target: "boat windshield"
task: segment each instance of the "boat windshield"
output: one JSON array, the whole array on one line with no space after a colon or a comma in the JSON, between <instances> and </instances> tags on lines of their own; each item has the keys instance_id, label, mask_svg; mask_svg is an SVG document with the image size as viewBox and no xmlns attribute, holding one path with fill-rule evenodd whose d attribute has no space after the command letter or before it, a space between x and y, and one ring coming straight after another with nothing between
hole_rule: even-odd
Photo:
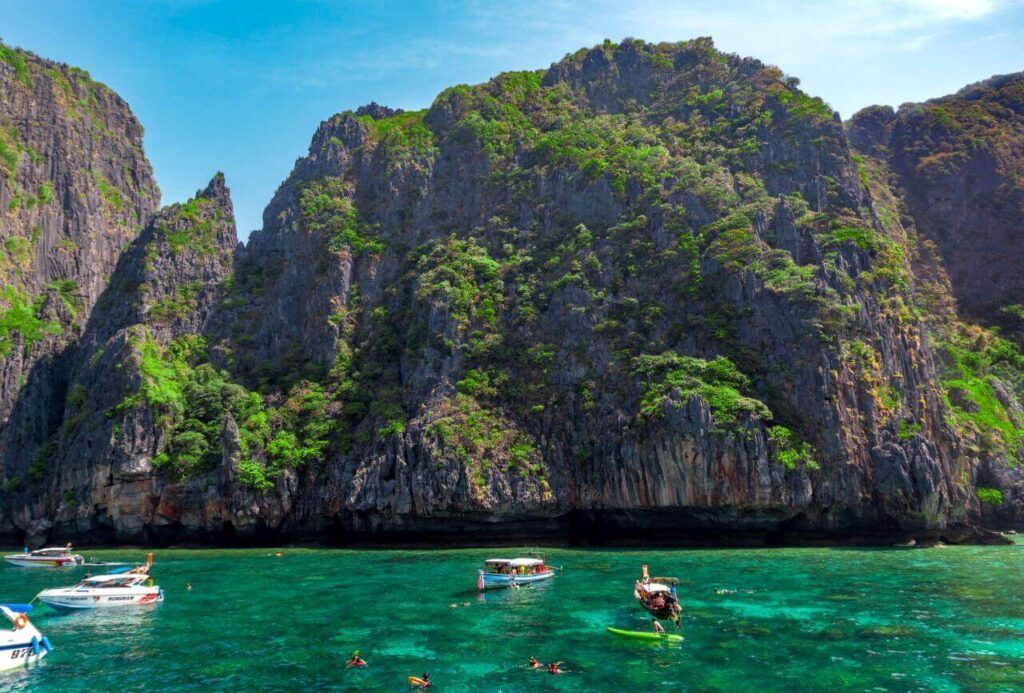
<instances>
[{"instance_id":1,"label":"boat windshield","mask_svg":"<svg viewBox=\"0 0 1024 693\"><path fill-rule=\"evenodd\" d=\"M138 584L141 580L140 576L99 576L87 579L79 583L78 587L84 587L96 589L130 587Z\"/></svg>"},{"instance_id":2,"label":"boat windshield","mask_svg":"<svg viewBox=\"0 0 1024 693\"><path fill-rule=\"evenodd\" d=\"M38 556L64 556L70 554L70 549L64 548L46 548L34 551L29 555Z\"/></svg>"}]
</instances>

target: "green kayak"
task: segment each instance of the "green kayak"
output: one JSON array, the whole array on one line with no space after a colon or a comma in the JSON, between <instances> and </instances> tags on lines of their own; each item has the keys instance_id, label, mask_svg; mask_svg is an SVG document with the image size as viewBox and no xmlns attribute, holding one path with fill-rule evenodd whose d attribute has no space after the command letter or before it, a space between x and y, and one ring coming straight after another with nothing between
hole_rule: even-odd
<instances>
[{"instance_id":1,"label":"green kayak","mask_svg":"<svg viewBox=\"0 0 1024 693\"><path fill-rule=\"evenodd\" d=\"M684 639L682 635L669 633L662 634L651 632L630 631L611 627L607 627L608 632L621 637L649 641L680 642Z\"/></svg>"}]
</instances>

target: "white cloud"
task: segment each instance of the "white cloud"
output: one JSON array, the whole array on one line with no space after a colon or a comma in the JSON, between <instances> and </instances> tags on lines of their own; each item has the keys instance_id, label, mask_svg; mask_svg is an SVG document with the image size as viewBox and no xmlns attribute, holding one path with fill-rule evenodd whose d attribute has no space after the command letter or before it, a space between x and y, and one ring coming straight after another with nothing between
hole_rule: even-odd
<instances>
[{"instance_id":1,"label":"white cloud","mask_svg":"<svg viewBox=\"0 0 1024 693\"><path fill-rule=\"evenodd\" d=\"M930 17L940 20L968 20L980 18L994 11L997 3L993 0L905 0L906 4Z\"/></svg>"}]
</instances>

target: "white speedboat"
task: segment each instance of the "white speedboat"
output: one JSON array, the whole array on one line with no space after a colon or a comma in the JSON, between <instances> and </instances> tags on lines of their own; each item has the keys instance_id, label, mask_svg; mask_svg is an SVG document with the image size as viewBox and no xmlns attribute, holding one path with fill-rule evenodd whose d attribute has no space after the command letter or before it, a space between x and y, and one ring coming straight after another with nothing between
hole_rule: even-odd
<instances>
[{"instance_id":1,"label":"white speedboat","mask_svg":"<svg viewBox=\"0 0 1024 693\"><path fill-rule=\"evenodd\" d=\"M83 556L72 553L72 548L70 544L65 547L53 547L24 552L19 554L11 554L4 557L7 562L23 567L37 567L46 568L79 566L84 563Z\"/></svg>"},{"instance_id":2,"label":"white speedboat","mask_svg":"<svg viewBox=\"0 0 1024 693\"><path fill-rule=\"evenodd\" d=\"M530 556L507 559L498 558L488 559L484 562L484 569L478 572L477 587L481 590L498 587L511 587L515 585L527 584L549 579L554 576L554 570L546 566L543 558Z\"/></svg>"},{"instance_id":3,"label":"white speedboat","mask_svg":"<svg viewBox=\"0 0 1024 693\"><path fill-rule=\"evenodd\" d=\"M161 588L153 584L148 564L106 574L88 577L73 586L43 590L35 597L49 606L62 609L84 609L155 604L163 601L164 596Z\"/></svg>"},{"instance_id":4,"label":"white speedboat","mask_svg":"<svg viewBox=\"0 0 1024 693\"><path fill-rule=\"evenodd\" d=\"M39 661L52 650L51 644L28 619L27 613L32 609L31 605L23 604L0 604L0 612L12 625L12 630L0 629L0 671L26 667Z\"/></svg>"}]
</instances>

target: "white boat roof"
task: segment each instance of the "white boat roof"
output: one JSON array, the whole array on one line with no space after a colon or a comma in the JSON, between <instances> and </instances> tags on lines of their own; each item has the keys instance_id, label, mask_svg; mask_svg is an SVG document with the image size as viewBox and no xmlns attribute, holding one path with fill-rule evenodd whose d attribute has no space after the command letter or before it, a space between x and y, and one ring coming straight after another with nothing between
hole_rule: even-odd
<instances>
[{"instance_id":1,"label":"white boat roof","mask_svg":"<svg viewBox=\"0 0 1024 693\"><path fill-rule=\"evenodd\" d=\"M669 586L659 583L649 583L641 587L646 591L652 593L659 592L669 592L672 590Z\"/></svg>"},{"instance_id":2,"label":"white boat roof","mask_svg":"<svg viewBox=\"0 0 1024 693\"><path fill-rule=\"evenodd\" d=\"M543 560L534 558L496 559L488 559L484 562L487 564L507 564L513 566L536 566L543 565Z\"/></svg>"},{"instance_id":3,"label":"white boat roof","mask_svg":"<svg viewBox=\"0 0 1024 693\"><path fill-rule=\"evenodd\" d=\"M72 549L68 547L48 547L46 548L38 549L30 552L30 555L34 554L35 555L57 553L61 554L70 553Z\"/></svg>"}]
</instances>

